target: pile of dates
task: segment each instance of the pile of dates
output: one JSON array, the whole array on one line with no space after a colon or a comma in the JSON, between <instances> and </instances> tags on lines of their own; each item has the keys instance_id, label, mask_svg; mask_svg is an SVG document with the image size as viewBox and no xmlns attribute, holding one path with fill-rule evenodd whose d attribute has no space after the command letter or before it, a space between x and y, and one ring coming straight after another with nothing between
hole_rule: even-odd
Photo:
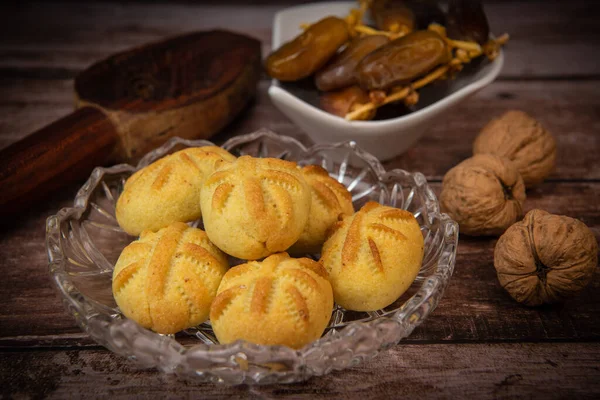
<instances>
[{"instance_id":1,"label":"pile of dates","mask_svg":"<svg viewBox=\"0 0 600 400\"><path fill-rule=\"evenodd\" d=\"M484 53L484 48L489 42L489 28L487 19L480 0L449 0L446 13L435 0L372 0L359 2L361 9L355 10L346 18L328 16L310 25L298 36L271 53L266 61L266 70L271 77L284 82L304 81L311 78L319 91L321 107L328 112L349 119L372 119L378 106L389 103L386 99L393 93L411 86L414 81L425 76L442 65L458 65ZM455 43L461 43L474 50L470 53L463 50L464 56L457 59ZM349 113L369 103L371 111L349 118ZM370 14L372 26L364 25L362 21L365 12ZM440 74L430 81L449 76ZM404 104L412 96L404 95Z\"/></svg>"}]
</instances>

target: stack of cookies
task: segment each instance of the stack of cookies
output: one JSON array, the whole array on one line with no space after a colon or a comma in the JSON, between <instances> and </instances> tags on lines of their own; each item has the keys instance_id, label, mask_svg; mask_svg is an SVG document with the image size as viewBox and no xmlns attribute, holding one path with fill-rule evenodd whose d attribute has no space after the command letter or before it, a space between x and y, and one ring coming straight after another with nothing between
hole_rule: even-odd
<instances>
[{"instance_id":1,"label":"stack of cookies","mask_svg":"<svg viewBox=\"0 0 600 400\"><path fill-rule=\"evenodd\" d=\"M349 310L374 311L388 306L404 293L414 280L420 268L423 255L423 237L418 224L412 213L370 202L355 213L349 191L320 167L311 165L302 168L293 162L269 158L235 157L221 148L210 146L183 150L169 155L138 171L127 180L116 206L117 221L124 231L139 238L125 248L115 266L112 289L116 302L125 316L158 333L169 334L198 325L210 318L214 332L222 344L241 339L256 343L299 348L319 338L329 323L334 302ZM248 261L230 269L227 255ZM185 223L203 219L205 232ZM322 253L320 262L301 256Z\"/></svg>"}]
</instances>

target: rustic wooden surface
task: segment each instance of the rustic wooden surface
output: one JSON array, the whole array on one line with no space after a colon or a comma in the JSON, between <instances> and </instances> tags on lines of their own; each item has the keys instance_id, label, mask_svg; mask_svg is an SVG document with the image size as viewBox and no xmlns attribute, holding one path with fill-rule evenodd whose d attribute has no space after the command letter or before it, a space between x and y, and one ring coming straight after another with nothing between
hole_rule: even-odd
<instances>
[{"instance_id":1,"label":"rustic wooden surface","mask_svg":"<svg viewBox=\"0 0 600 400\"><path fill-rule=\"evenodd\" d=\"M369 362L300 384L259 387L227 387L183 381L151 370L141 370L94 343L65 311L49 279L44 241L44 219L70 203L81 182L72 182L68 188L25 212L17 222L0 230L0 398L138 397L273 398L383 398L396 397L453 398L598 398L600 394L600 272L578 297L562 305L528 308L515 303L498 285L493 266L494 239L461 237L455 273L442 301L432 315L408 339ZM439 194L441 178L448 169L471 154L471 143L480 128L491 118L510 108L519 108L537 117L557 137L558 150L557 168L549 180L527 193L526 209L539 208L581 219L600 238L600 45L599 13L593 1L576 0L568 1L487 1L486 6L494 32L509 32L512 38L506 51L506 64L498 80L465 102L406 153L385 166L423 172ZM92 62L129 47L191 30L219 27L237 30L262 40L264 54L270 50L270 27L274 13L288 4L271 1L252 6L240 2L215 6L192 3L22 2L0 6L0 149L72 111L73 77ZM220 143L231 136L266 127L309 143L309 139L270 104L266 91L269 82L263 79L255 104L214 140Z\"/></svg>"}]
</instances>

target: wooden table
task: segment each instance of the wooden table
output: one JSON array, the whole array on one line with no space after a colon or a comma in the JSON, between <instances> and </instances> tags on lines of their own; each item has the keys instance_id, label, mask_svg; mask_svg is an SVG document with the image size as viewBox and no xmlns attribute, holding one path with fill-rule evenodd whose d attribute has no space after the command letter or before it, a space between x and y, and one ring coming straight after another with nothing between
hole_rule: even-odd
<instances>
[{"instance_id":1,"label":"wooden table","mask_svg":"<svg viewBox=\"0 0 600 400\"><path fill-rule=\"evenodd\" d=\"M118 357L91 341L65 311L48 275L44 238L44 220L61 207L70 205L80 182L74 182L65 190L21 215L18 225L0 231L0 398L75 397L245 397L361 398L418 397L432 398L595 397L600 396L600 273L579 296L562 305L528 308L513 301L499 285L493 265L494 239L461 237L454 276L438 308L407 340L371 360L355 367L297 384L260 387L227 387L187 382L149 370L138 370L124 358ZM526 210L537 208L581 219L600 237L600 33L594 1L488 1L486 7L493 31L511 33L504 70L498 80L467 101L423 137L412 149L385 166L423 172L438 193L443 175L451 167L471 155L472 141L486 121L508 109L522 109L540 120L555 136L558 143L557 168L549 180L527 193ZM233 29L262 39L265 55L270 49L271 24L274 13L288 4L263 3L251 7L240 3L213 5L158 3L91 3L81 2L4 5L0 13L0 148L5 146L73 110L72 77L87 65L116 51L181 32L216 27ZM268 80L264 78L255 104L215 140L220 143L230 136L266 127L309 143L307 137L272 106L266 94Z\"/></svg>"}]
</instances>

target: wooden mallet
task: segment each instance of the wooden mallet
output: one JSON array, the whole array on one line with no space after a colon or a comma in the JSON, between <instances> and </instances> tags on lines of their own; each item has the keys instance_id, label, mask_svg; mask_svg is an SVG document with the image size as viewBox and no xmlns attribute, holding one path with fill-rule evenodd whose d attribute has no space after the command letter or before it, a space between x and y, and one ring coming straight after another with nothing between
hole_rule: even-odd
<instances>
[{"instance_id":1,"label":"wooden mallet","mask_svg":"<svg viewBox=\"0 0 600 400\"><path fill-rule=\"evenodd\" d=\"M174 136L192 139L209 138L235 118L255 94L261 71L261 46L258 40L232 32L216 30L188 34L116 54L91 66L75 78L76 111L0 151L0 213L4 218L8 218L62 186L87 177L95 166L118 162L135 162L147 152Z\"/></svg>"}]
</instances>

